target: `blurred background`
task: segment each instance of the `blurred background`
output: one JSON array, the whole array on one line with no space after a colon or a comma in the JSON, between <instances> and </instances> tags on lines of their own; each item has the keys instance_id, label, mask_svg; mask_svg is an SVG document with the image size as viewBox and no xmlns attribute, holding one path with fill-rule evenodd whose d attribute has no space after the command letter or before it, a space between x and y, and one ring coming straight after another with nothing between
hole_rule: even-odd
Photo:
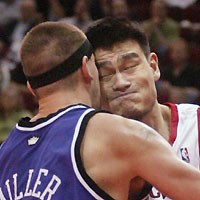
<instances>
[{"instance_id":1,"label":"blurred background","mask_svg":"<svg viewBox=\"0 0 200 200\"><path fill-rule=\"evenodd\" d=\"M35 100L28 91L26 87L26 80L23 73L20 60L19 51L20 44L25 34L34 26L45 21L64 21L73 24L83 30L93 21L101 18L107 16L127 17L134 22L140 24L144 29L150 41L151 50L157 53L159 60L159 65L161 72L161 78L156 84L158 92L158 99L160 103L168 102L179 103L193 103L200 104L200 86L199 82L200 72L200 0L104 0L0 0L0 142L4 141L8 135L11 129L18 121L22 116L33 116L37 109L37 104Z\"/></svg>"}]
</instances>

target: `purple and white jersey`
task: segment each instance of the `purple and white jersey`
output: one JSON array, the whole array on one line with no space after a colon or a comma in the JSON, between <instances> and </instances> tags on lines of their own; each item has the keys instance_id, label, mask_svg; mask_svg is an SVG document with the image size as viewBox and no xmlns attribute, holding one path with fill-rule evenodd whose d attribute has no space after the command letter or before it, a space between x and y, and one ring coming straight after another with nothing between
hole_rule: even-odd
<instances>
[{"instance_id":1,"label":"purple and white jersey","mask_svg":"<svg viewBox=\"0 0 200 200\"><path fill-rule=\"evenodd\" d=\"M171 107L171 133L169 142L173 147L177 154L179 158L190 164L196 168L199 169L200 165L200 108L198 105L188 104L173 104L169 103L165 105L167 105ZM163 195L155 188L153 188L148 198L146 199L153 200L169 200L171 199Z\"/></svg>"},{"instance_id":2,"label":"purple and white jersey","mask_svg":"<svg viewBox=\"0 0 200 200\"><path fill-rule=\"evenodd\" d=\"M111 197L100 188L95 183L87 174L83 166L80 154L80 147L88 121L97 111L85 105L77 104L60 110L55 113L49 115L48 117L39 119L31 123L29 118L22 118L16 126L12 130L6 141L2 145L0 149L0 200L40 199L43 200L101 200L113 200L113 198Z\"/></svg>"}]
</instances>

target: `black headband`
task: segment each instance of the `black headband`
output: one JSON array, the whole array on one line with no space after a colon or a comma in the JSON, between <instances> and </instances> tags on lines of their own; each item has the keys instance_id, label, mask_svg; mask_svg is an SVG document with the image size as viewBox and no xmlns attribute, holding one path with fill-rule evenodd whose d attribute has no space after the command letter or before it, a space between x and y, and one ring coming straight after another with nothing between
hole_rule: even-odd
<instances>
[{"instance_id":1,"label":"black headband","mask_svg":"<svg viewBox=\"0 0 200 200\"><path fill-rule=\"evenodd\" d=\"M30 84L33 89L34 89L50 84L59 80L76 71L82 64L82 60L83 56L87 56L89 60L93 52L92 46L91 46L90 42L86 39L82 45L68 58L65 60L60 64L48 71L44 73L34 76L26 76L26 77Z\"/></svg>"}]
</instances>

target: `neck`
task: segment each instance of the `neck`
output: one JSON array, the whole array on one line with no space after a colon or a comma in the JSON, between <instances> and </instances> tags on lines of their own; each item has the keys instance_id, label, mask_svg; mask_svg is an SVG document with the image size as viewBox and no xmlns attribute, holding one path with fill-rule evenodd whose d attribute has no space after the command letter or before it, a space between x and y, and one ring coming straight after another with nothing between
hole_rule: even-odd
<instances>
[{"instance_id":1,"label":"neck","mask_svg":"<svg viewBox=\"0 0 200 200\"><path fill-rule=\"evenodd\" d=\"M86 105L91 106L91 101L89 97L89 94L80 92L79 93L69 92L69 91L65 93L59 91L55 93L54 93L51 95L46 96L40 99L39 99L38 103L39 105L38 114L31 119L31 121L36 121L37 119L47 117L49 114L57 112L58 110L74 104L78 104L81 103Z\"/></svg>"},{"instance_id":2,"label":"neck","mask_svg":"<svg viewBox=\"0 0 200 200\"><path fill-rule=\"evenodd\" d=\"M168 141L169 141L170 136L171 124L171 111L169 107L164 105L162 105L157 102L154 106L153 109L142 118L141 121L148 125L154 129Z\"/></svg>"}]
</instances>

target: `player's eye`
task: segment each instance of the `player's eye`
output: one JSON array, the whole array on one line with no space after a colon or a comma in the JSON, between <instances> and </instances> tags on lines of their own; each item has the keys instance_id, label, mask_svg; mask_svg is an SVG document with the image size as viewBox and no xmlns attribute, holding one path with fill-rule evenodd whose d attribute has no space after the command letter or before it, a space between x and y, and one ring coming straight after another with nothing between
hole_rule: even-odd
<instances>
[{"instance_id":1,"label":"player's eye","mask_svg":"<svg viewBox=\"0 0 200 200\"><path fill-rule=\"evenodd\" d=\"M99 78L101 81L107 81L111 79L113 74L103 74L105 75L100 75Z\"/></svg>"},{"instance_id":2,"label":"player's eye","mask_svg":"<svg viewBox=\"0 0 200 200\"><path fill-rule=\"evenodd\" d=\"M132 65L125 67L124 70L128 70L133 68L137 65Z\"/></svg>"}]
</instances>

